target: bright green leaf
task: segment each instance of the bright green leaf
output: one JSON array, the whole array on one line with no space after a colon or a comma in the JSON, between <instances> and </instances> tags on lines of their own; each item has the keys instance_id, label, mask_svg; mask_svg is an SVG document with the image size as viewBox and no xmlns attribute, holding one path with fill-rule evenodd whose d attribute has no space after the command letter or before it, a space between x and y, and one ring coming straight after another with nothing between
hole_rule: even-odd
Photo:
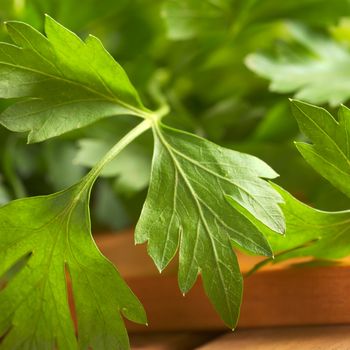
<instances>
[{"instance_id":1,"label":"bright green leaf","mask_svg":"<svg viewBox=\"0 0 350 350\"><path fill-rule=\"evenodd\" d=\"M66 190L49 196L35 197L14 201L0 208L0 256L1 262L0 275L4 274L20 262L24 265L9 281L0 294L0 334L5 336L1 344L1 349L31 349L50 350L56 347L60 349L126 349L128 345L128 338L120 313L133 321L145 323L146 319L142 306L127 286L113 265L101 255L91 236L89 210L88 205L90 188L84 181ZM67 299L67 279L71 280L78 326L76 337Z\"/></svg>"},{"instance_id":2,"label":"bright green leaf","mask_svg":"<svg viewBox=\"0 0 350 350\"><path fill-rule=\"evenodd\" d=\"M122 114L131 114L143 116L146 112L135 89L131 84L125 72L105 49L97 38L91 35L84 41L46 15L45 29L46 37L28 25L20 22L8 22L7 27L9 34L17 46L4 43L0 43L0 98L26 98L11 106L0 115L0 123L12 131L22 132L29 131L28 142L36 142L44 140L92 123L104 117Z\"/></svg>"},{"instance_id":3,"label":"bright green leaf","mask_svg":"<svg viewBox=\"0 0 350 350\"><path fill-rule=\"evenodd\" d=\"M350 211L327 212L314 209L299 201L283 189L276 186L277 189L283 197L285 204L281 204L285 215L287 230L283 237L267 233L268 240L271 245L274 252L278 253L275 259L275 263L295 257L305 257L310 256L320 259L338 259L350 255Z\"/></svg>"},{"instance_id":4,"label":"bright green leaf","mask_svg":"<svg viewBox=\"0 0 350 350\"><path fill-rule=\"evenodd\" d=\"M296 146L308 163L325 178L341 191L350 197L350 110L346 107L341 105L338 115L338 121L328 112L325 109L298 101L292 101L292 110L301 130L310 140L312 144L298 142Z\"/></svg>"},{"instance_id":5,"label":"bright green leaf","mask_svg":"<svg viewBox=\"0 0 350 350\"><path fill-rule=\"evenodd\" d=\"M231 327L235 327L238 316L242 290L242 279L232 245L238 246L253 253L271 256L271 250L265 238L241 211L246 211L253 214L258 221L280 233L284 231L284 222L279 205L281 198L263 178L273 178L278 175L263 162L255 157L223 148L191 134L161 125L154 128L155 144L150 187L146 201L136 228L136 243L148 242L148 251L160 271L164 269L179 248L179 283L181 291L185 293L191 288L201 272L205 290L217 310L225 322ZM235 210L228 202L226 197L230 198L240 210Z\"/></svg>"},{"instance_id":6,"label":"bright green leaf","mask_svg":"<svg viewBox=\"0 0 350 350\"><path fill-rule=\"evenodd\" d=\"M290 194L281 188L275 186L285 201L282 207L286 220L286 234L282 237L278 237L267 230L263 230L276 255L274 263L296 257L312 257L318 259L338 259L350 255L350 210L333 212L321 211L300 202ZM339 110L337 121L327 110L299 101L291 101L292 110L301 130L313 144L297 142L297 148L310 165L337 188L350 197L350 110L343 105Z\"/></svg>"}]
</instances>

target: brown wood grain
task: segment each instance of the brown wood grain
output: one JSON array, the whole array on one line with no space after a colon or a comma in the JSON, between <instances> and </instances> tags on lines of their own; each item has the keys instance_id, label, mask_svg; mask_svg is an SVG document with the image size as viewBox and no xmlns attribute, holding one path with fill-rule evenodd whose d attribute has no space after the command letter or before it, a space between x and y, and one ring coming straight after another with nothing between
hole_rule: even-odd
<instances>
[{"instance_id":1,"label":"brown wood grain","mask_svg":"<svg viewBox=\"0 0 350 350\"><path fill-rule=\"evenodd\" d=\"M244 280L244 295L239 324L239 328L252 327L336 324L350 324L350 299L347 294L350 289L350 267L346 264L339 266L292 268L284 264L267 267ZM176 262L172 263L160 276L147 254L145 246L134 246L132 233L126 232L122 234L101 235L97 237L97 242L104 254L114 263L145 307L149 318L149 327L128 323L129 330L134 331L212 330L224 330L225 326L206 297L199 279L193 288L186 297L182 296L178 288L176 273ZM239 259L242 270L247 270L257 262L260 258L239 255Z\"/></svg>"},{"instance_id":2,"label":"brown wood grain","mask_svg":"<svg viewBox=\"0 0 350 350\"><path fill-rule=\"evenodd\" d=\"M267 329L258 329L242 330L222 336L198 348L198 350L230 350L234 349L243 350L350 350L350 326L320 326L318 327L279 328Z\"/></svg>"},{"instance_id":3,"label":"brown wood grain","mask_svg":"<svg viewBox=\"0 0 350 350\"><path fill-rule=\"evenodd\" d=\"M131 335L130 340L131 350L192 350L206 343L212 339L216 336L213 334L188 332L178 333L171 333L167 332L159 333L144 333L139 334L136 333Z\"/></svg>"}]
</instances>

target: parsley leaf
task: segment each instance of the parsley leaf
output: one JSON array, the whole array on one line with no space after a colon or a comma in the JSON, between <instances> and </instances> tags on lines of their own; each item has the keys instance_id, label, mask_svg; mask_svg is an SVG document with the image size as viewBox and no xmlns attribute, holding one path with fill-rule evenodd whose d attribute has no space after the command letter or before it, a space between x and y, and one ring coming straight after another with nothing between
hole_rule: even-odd
<instances>
[{"instance_id":1,"label":"parsley leaf","mask_svg":"<svg viewBox=\"0 0 350 350\"><path fill-rule=\"evenodd\" d=\"M269 88L273 92L286 93L295 92L295 98L318 104L327 103L333 106L337 105L349 99L350 95L350 85L349 81L350 73L350 51L339 43L329 38L311 31L300 25L290 24L286 27L294 39L298 46L288 43L280 47L276 55L272 55L267 53L256 53L248 55L246 59L246 65L253 71L263 77L271 81ZM300 51L300 46L304 49Z\"/></svg>"},{"instance_id":2,"label":"parsley leaf","mask_svg":"<svg viewBox=\"0 0 350 350\"><path fill-rule=\"evenodd\" d=\"M273 251L277 253L273 262L275 263L296 257L306 257L310 256L319 259L340 259L350 254L350 210L334 212L321 211L311 207L299 201L286 191L279 187L275 187L283 197L285 204L281 204L285 215L287 228L285 236L281 237L277 237L277 235L266 233L268 240L272 247Z\"/></svg>"},{"instance_id":3,"label":"parsley leaf","mask_svg":"<svg viewBox=\"0 0 350 350\"><path fill-rule=\"evenodd\" d=\"M148 242L148 252L161 272L174 256L179 246L179 285L182 292L186 293L192 286L201 272L205 290L217 310L225 322L232 328L236 325L242 293L242 280L236 257L232 249L233 244L256 254L271 256L271 249L263 235L240 210L234 210L230 203L251 213L263 224L280 233L284 232L284 221L279 205L281 198L262 178L273 178L278 175L263 162L251 156L220 147L197 136L158 124L154 129L155 143L150 188L135 233L137 243Z\"/></svg>"},{"instance_id":4,"label":"parsley leaf","mask_svg":"<svg viewBox=\"0 0 350 350\"><path fill-rule=\"evenodd\" d=\"M301 130L312 142L312 144L298 142L296 144L298 149L308 163L325 178L329 181L338 189L350 197L350 110L344 106L340 107L338 115L338 121L327 111L322 108L298 101L292 101L292 110Z\"/></svg>"},{"instance_id":5,"label":"parsley leaf","mask_svg":"<svg viewBox=\"0 0 350 350\"><path fill-rule=\"evenodd\" d=\"M0 248L0 275L4 274L20 260L27 257L24 265L7 284L0 294L0 334L6 335L1 344L3 349L29 348L44 349L85 349L91 347L95 349L124 349L128 347L128 337L121 317L118 311L131 320L142 323L147 322L142 306L127 286L113 265L101 255L91 236L88 204L90 193L91 183L83 181L67 190L47 196L27 198L11 202L0 209L0 229L1 233ZM78 324L78 337L76 338L67 299L67 273L72 282L74 301Z\"/></svg>"},{"instance_id":6,"label":"parsley leaf","mask_svg":"<svg viewBox=\"0 0 350 350\"><path fill-rule=\"evenodd\" d=\"M0 116L0 123L10 130L20 132L29 131L28 142L38 142L87 125L105 117L121 114L131 114L142 116L148 112L143 106L136 91L130 82L125 72L103 47L101 42L95 37L90 35L84 42L73 33L59 24L50 17L46 16L45 27L46 37L27 24L20 22L8 22L7 27L9 34L17 46L0 42L0 98L25 98L24 100L9 107Z\"/></svg>"},{"instance_id":7,"label":"parsley leaf","mask_svg":"<svg viewBox=\"0 0 350 350\"><path fill-rule=\"evenodd\" d=\"M285 202L282 206L286 221L286 235L282 238L272 234L268 230L264 231L273 250L277 254L274 263L295 257L308 256L321 259L336 259L344 257L350 254L350 210L331 212L318 210L300 202L290 194L281 188L275 186L282 196ZM340 107L337 120L325 109L298 101L291 101L293 113L302 131L310 140L312 144L300 142L296 143L299 150L309 164L336 187L350 197L350 114L350 110L344 106Z\"/></svg>"},{"instance_id":8,"label":"parsley leaf","mask_svg":"<svg viewBox=\"0 0 350 350\"><path fill-rule=\"evenodd\" d=\"M147 130L153 128L154 150L149 191L135 234L136 243L149 242L148 250L160 271L164 269L180 247L179 284L183 293L188 292L201 272L206 292L224 321L232 328L236 325L242 294L242 279L233 246L258 255L272 256L271 249L261 230L265 228L283 234L285 227L283 215L279 205L283 199L265 179L273 179L278 175L262 161L254 157L223 148L194 135L165 126L160 121L170 109L160 94L154 94L161 107L152 113L143 106L123 70L105 51L98 40L90 36L85 43L47 16L45 27L47 38L26 24L14 22L7 25L12 37L19 47L0 43L0 71L4 78L0 80L0 96L11 98L26 98L7 109L0 117L0 122L8 128L17 131L29 131L29 142L41 141L88 124L103 117L115 114L135 114L145 119L121 139L92 169L80 183L65 191L46 197L40 197L14 202L0 209L1 228L6 234L0 243L6 256L2 267L4 273L20 259L31 254L24 267L0 294L5 308L2 333L8 332L3 343L10 347L17 342L40 342L39 347L75 348L77 344L72 331L72 322L68 323L64 270L65 265L73 282L78 320L78 348L94 347L107 349L126 346L127 340L122 323L113 313L119 310L132 320L145 323L143 309L122 281L114 268L100 256L89 235L90 228L88 203L91 186L103 169L133 141ZM113 168L114 174L123 175L125 169ZM11 243L15 236L22 243L16 246ZM31 314L37 322L33 325L28 322ZM57 305L62 305L63 309L53 309ZM60 326L58 335L53 331Z\"/></svg>"}]
</instances>

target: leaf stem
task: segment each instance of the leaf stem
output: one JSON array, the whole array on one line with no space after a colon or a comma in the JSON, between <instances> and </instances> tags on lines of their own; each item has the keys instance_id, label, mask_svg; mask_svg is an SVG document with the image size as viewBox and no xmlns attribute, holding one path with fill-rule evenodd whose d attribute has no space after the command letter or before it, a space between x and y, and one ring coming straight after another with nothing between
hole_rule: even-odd
<instances>
[{"instance_id":1,"label":"leaf stem","mask_svg":"<svg viewBox=\"0 0 350 350\"><path fill-rule=\"evenodd\" d=\"M148 88L150 96L151 96L156 104L158 104L159 108L148 116L153 121L157 122L170 112L170 108L168 104L167 100L162 91L161 88L164 77L163 78L164 73L162 70L158 70L153 77L150 82Z\"/></svg>"},{"instance_id":2,"label":"leaf stem","mask_svg":"<svg viewBox=\"0 0 350 350\"><path fill-rule=\"evenodd\" d=\"M143 133L149 129L156 127L162 118L169 113L170 109L169 105L167 104L165 100L159 97L158 102L160 102L160 107L156 110L151 112L144 115L145 120L139 124L128 133L111 148L105 155L89 172L82 180L77 193L76 199L78 200L83 192L87 189L90 189L105 166L113 160L122 150Z\"/></svg>"}]
</instances>

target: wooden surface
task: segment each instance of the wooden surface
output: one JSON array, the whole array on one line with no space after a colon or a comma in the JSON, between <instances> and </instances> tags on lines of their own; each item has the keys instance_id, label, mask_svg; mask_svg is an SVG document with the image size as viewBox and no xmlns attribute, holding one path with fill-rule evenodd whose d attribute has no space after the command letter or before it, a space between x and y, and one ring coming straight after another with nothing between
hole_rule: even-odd
<instances>
[{"instance_id":1,"label":"wooden surface","mask_svg":"<svg viewBox=\"0 0 350 350\"><path fill-rule=\"evenodd\" d=\"M325 326L323 327L310 327L288 328L260 329L243 330L224 335L197 348L199 350L280 350L350 350L350 326Z\"/></svg>"},{"instance_id":2,"label":"wooden surface","mask_svg":"<svg viewBox=\"0 0 350 350\"><path fill-rule=\"evenodd\" d=\"M159 333L151 334L153 333L131 334L130 339L131 350L190 350L195 349L206 343L207 343L217 336L213 334L209 333L193 333L186 332L182 333Z\"/></svg>"},{"instance_id":3,"label":"wooden surface","mask_svg":"<svg viewBox=\"0 0 350 350\"><path fill-rule=\"evenodd\" d=\"M281 325L286 326L295 325L350 324L350 298L348 294L350 287L350 269L348 265L325 267L290 268L284 264L266 267L261 271L245 279L244 284L244 293L239 328L252 327L263 327ZM131 232L121 234L97 236L97 242L104 254L115 264L132 289L144 305L148 315L149 323L148 327L127 323L130 331L216 330L225 330L226 328L205 296L200 279L186 297L182 296L178 288L176 273L176 263L172 263L160 276L147 254L145 245L135 246ZM242 270L247 270L260 259L239 255L239 259Z\"/></svg>"},{"instance_id":4,"label":"wooden surface","mask_svg":"<svg viewBox=\"0 0 350 350\"><path fill-rule=\"evenodd\" d=\"M232 332L221 334L216 334L203 332L197 333L188 332L178 333L152 333L130 334L131 350L190 350L194 349L199 350L250 350L350 350L350 326L342 326L320 326L290 327L243 329Z\"/></svg>"}]
</instances>

